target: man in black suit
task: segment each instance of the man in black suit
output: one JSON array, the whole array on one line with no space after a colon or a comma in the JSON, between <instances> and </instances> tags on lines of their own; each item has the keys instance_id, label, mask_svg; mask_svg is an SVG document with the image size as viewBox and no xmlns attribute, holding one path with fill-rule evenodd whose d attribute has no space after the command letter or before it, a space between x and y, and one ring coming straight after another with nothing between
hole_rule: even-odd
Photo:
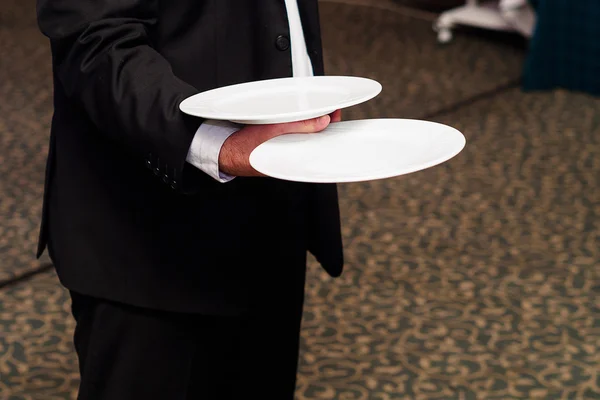
<instances>
[{"instance_id":1,"label":"man in black suit","mask_svg":"<svg viewBox=\"0 0 600 400\"><path fill-rule=\"evenodd\" d=\"M323 74L323 66L317 0L156 0L38 0L38 19L41 31L51 40L54 79L54 107L39 250L48 249L62 283L70 290L77 324L74 340L82 372L79 399L239 399L254 395L266 400L294 397L307 251L311 251L332 277L342 273L343 259L336 185L294 183L259 176L248 163L249 153L259 144L277 135L293 132L317 132L339 118L339 112L321 119L269 126L244 126L189 117L178 111L180 101L198 92L236 83L297 75Z\"/></svg>"}]
</instances>

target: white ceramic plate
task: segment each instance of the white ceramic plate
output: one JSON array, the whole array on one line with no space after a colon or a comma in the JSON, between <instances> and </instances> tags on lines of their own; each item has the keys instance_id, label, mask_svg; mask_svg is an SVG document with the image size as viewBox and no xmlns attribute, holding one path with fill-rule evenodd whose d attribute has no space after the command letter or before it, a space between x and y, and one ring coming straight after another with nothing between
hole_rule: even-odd
<instances>
[{"instance_id":1,"label":"white ceramic plate","mask_svg":"<svg viewBox=\"0 0 600 400\"><path fill-rule=\"evenodd\" d=\"M328 114L336 110L356 105L376 97L382 90L382 84L367 78L344 76L316 76L314 77L296 77L257 81L223 87L197 94L186 99L180 105L180 109L185 113L206 119L225 120L243 124L266 124L298 121Z\"/></svg>"},{"instance_id":2,"label":"white ceramic plate","mask_svg":"<svg viewBox=\"0 0 600 400\"><path fill-rule=\"evenodd\" d=\"M272 139L260 145L251 153L250 162L255 169L265 175L285 180L305 182L330 183L355 182L387 178L419 171L444 162L455 156L464 148L466 141L462 133L452 127L428 121L401 119L376 119L334 123L320 133L308 134L287 134Z\"/></svg>"}]
</instances>

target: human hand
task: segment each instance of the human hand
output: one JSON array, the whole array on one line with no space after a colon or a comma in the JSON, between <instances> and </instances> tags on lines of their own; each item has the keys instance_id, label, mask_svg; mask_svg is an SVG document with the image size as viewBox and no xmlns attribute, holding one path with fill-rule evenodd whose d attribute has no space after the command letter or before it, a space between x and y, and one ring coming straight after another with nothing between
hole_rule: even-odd
<instances>
[{"instance_id":1,"label":"human hand","mask_svg":"<svg viewBox=\"0 0 600 400\"><path fill-rule=\"evenodd\" d=\"M315 133L323 130L332 122L336 122L341 120L341 112L338 110L331 114L317 118L302 121L278 124L260 125L247 125L243 128L229 136L223 144L219 156L219 170L226 174L239 177L244 176L248 177L253 176L265 176L253 168L250 164L249 159L251 152L261 144L273 138L284 134L295 133Z\"/></svg>"}]
</instances>

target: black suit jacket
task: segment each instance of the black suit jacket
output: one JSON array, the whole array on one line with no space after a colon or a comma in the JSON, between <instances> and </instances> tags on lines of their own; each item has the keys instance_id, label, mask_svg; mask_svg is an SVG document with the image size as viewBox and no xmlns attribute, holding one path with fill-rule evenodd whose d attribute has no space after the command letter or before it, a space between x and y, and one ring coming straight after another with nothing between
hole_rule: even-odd
<instances>
[{"instance_id":1,"label":"black suit jacket","mask_svg":"<svg viewBox=\"0 0 600 400\"><path fill-rule=\"evenodd\" d=\"M63 285L77 292L146 307L187 312L236 313L253 297L253 285L261 281L263 289L284 282L304 265L307 250L313 253L330 275L337 276L342 272L343 259L336 185L294 183L267 178L238 178L226 184L217 182L184 161L195 132L202 121L179 112L179 103L190 95L221 86L250 81L292 76L291 50L285 45L290 32L283 0L38 0L38 20L41 31L50 39L54 72L54 108L38 256L47 245ZM323 66L317 0L298 0L309 55L316 75L323 74Z\"/></svg>"}]
</instances>

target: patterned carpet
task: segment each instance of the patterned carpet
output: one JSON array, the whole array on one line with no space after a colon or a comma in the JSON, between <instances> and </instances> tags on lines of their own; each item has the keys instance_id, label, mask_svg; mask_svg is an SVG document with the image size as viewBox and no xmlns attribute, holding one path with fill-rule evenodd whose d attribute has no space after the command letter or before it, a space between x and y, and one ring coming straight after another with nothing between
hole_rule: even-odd
<instances>
[{"instance_id":1,"label":"patterned carpet","mask_svg":"<svg viewBox=\"0 0 600 400\"><path fill-rule=\"evenodd\" d=\"M42 204L44 169L48 147L49 126L52 114L52 96L50 56L49 47L35 25L34 1L3 0L0 10L0 229L0 282L18 277L37 268L48 261L46 257L40 262L34 259Z\"/></svg>"},{"instance_id":2,"label":"patterned carpet","mask_svg":"<svg viewBox=\"0 0 600 400\"><path fill-rule=\"evenodd\" d=\"M469 144L461 155L444 165L404 177L341 187L348 269L340 279L329 283L320 273L312 276L308 311L304 328L305 355L301 377L303 398L317 398L317 389L335 398L374 399L406 398L420 399L600 399L600 187L600 100L566 92L526 95L515 89L436 119L440 122L451 124L465 133Z\"/></svg>"},{"instance_id":3,"label":"patterned carpet","mask_svg":"<svg viewBox=\"0 0 600 400\"><path fill-rule=\"evenodd\" d=\"M517 80L520 76L525 53L521 48L502 41L489 41L476 36L460 37L449 46L440 46L431 27L431 22L410 18L387 8L368 7L325 2L321 8L321 16L326 68L326 72L331 75L337 74L363 76L378 80L383 86L383 92L373 100L350 109L345 115L346 119L387 117L406 118L420 118Z\"/></svg>"},{"instance_id":4,"label":"patterned carpet","mask_svg":"<svg viewBox=\"0 0 600 400\"><path fill-rule=\"evenodd\" d=\"M340 186L347 264L346 274L335 280L329 278L311 261L305 314L297 399L599 399L600 391L600 99L561 91L525 95L517 88L495 91L519 78L524 52L518 46L498 38L458 35L450 46L438 47L429 21L411 18L387 8L323 2L322 15L328 74L366 75L382 82L385 91L372 102L346 110L345 119L384 117L427 117L459 128L467 136L467 148L447 164L399 178ZM32 19L33 2L7 1L0 17L0 281L18 277L40 265L33 257L39 219L48 126L51 113L48 50ZM0 399L74 399L77 387L77 368L70 337L73 328L68 299L53 272L47 272L0 290Z\"/></svg>"}]
</instances>

